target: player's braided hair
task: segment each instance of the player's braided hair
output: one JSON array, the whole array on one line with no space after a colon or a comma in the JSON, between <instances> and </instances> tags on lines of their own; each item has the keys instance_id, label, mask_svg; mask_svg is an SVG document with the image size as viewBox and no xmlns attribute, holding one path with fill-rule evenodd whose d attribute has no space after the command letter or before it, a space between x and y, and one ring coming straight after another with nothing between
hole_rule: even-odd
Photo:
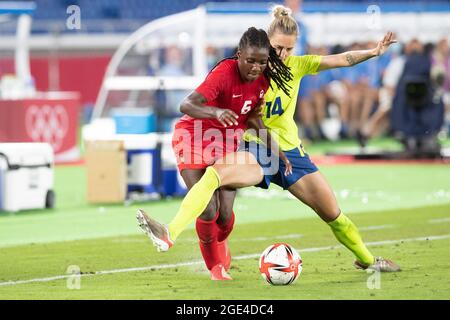
<instances>
[{"instance_id":1,"label":"player's braided hair","mask_svg":"<svg viewBox=\"0 0 450 320\"><path fill-rule=\"evenodd\" d=\"M267 48L269 49L268 65L264 71L264 76L268 79L269 83L272 78L273 82L289 96L289 90L291 87L287 82L293 78L290 68L285 65L279 57L275 49L271 45L267 34L264 30L251 27L241 37L238 48L241 50L248 47ZM223 59L216 64L211 70L211 71L223 61L229 59L237 59L237 56L227 58Z\"/></svg>"},{"instance_id":2,"label":"player's braided hair","mask_svg":"<svg viewBox=\"0 0 450 320\"><path fill-rule=\"evenodd\" d=\"M290 68L285 65L276 52L276 51L271 45L267 33L262 29L257 29L254 27L250 27L242 36L239 43L239 49L241 50L248 47L267 48L269 49L268 67L264 71L265 76L270 82L271 78L279 88L281 88L289 97L289 89L291 88L287 82L293 79L292 73L290 72Z\"/></svg>"}]
</instances>

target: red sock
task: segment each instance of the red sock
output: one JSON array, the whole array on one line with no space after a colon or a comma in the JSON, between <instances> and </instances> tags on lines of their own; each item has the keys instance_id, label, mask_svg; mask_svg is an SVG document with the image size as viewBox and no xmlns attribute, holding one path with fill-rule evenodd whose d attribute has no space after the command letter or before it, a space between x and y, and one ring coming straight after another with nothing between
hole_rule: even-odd
<instances>
[{"instance_id":1,"label":"red sock","mask_svg":"<svg viewBox=\"0 0 450 320\"><path fill-rule=\"evenodd\" d=\"M233 229L234 224L235 220L235 215L233 211L232 214L229 220L224 224L219 224L217 223L218 230L217 237L217 241L220 242L224 241L229 235Z\"/></svg>"},{"instance_id":2,"label":"red sock","mask_svg":"<svg viewBox=\"0 0 450 320\"><path fill-rule=\"evenodd\" d=\"M218 216L217 212L216 218L210 221L206 221L199 218L197 218L196 223L196 229L198 236L200 240L199 243L201 252L206 265L210 271L213 267L221 262L218 252L217 247L217 229L216 220Z\"/></svg>"}]
</instances>

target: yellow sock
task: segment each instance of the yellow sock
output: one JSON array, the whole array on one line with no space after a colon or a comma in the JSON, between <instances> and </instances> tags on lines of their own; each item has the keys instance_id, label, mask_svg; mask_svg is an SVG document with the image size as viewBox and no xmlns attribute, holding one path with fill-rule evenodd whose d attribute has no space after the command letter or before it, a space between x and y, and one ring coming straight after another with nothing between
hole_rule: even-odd
<instances>
[{"instance_id":1,"label":"yellow sock","mask_svg":"<svg viewBox=\"0 0 450 320\"><path fill-rule=\"evenodd\" d=\"M179 234L205 210L211 199L216 189L220 187L220 178L214 167L208 167L202 177L189 191L184 198L176 215L168 225L170 237L174 242L179 235Z\"/></svg>"},{"instance_id":2,"label":"yellow sock","mask_svg":"<svg viewBox=\"0 0 450 320\"><path fill-rule=\"evenodd\" d=\"M374 263L374 258L363 242L361 237L357 228L350 219L341 213L334 221L328 223L332 230L337 240L350 250L356 257L359 261L366 265L370 265Z\"/></svg>"}]
</instances>

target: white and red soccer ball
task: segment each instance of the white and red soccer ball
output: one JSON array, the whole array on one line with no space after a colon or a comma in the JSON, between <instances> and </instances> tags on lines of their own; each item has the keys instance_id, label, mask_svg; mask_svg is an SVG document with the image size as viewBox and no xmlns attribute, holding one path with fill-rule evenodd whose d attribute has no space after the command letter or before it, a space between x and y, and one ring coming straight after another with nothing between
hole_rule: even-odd
<instances>
[{"instance_id":1,"label":"white and red soccer ball","mask_svg":"<svg viewBox=\"0 0 450 320\"><path fill-rule=\"evenodd\" d=\"M285 243L276 243L265 249L260 258L259 265L262 277L269 283L273 285L288 285L293 283L298 278L302 271L302 261L300 256L294 248Z\"/></svg>"}]
</instances>

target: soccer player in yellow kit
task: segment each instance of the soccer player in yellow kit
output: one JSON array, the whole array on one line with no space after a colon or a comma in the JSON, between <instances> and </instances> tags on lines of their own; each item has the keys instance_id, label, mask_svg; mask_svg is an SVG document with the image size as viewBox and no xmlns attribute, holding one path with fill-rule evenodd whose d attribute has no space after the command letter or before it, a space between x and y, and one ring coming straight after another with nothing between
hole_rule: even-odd
<instances>
[{"instance_id":1,"label":"soccer player in yellow kit","mask_svg":"<svg viewBox=\"0 0 450 320\"><path fill-rule=\"evenodd\" d=\"M384 272L400 271L400 267L390 260L379 257L375 258L364 244L356 226L340 210L332 189L305 152L299 139L297 125L293 119L301 78L306 75L333 68L351 66L382 54L394 42L392 33L388 32L373 50L350 51L341 54L325 56L308 55L304 56L291 56L298 36L298 26L289 9L282 6L276 6L273 10L274 18L268 29L269 40L285 64L289 67L294 77L290 82L290 91L288 95L273 85L265 95L265 105L262 111L262 121L287 157L289 161L276 161L279 166L274 174L272 163L267 163L266 159L261 159L261 155L269 154L267 147L250 134L246 135L239 150L253 155L252 162L256 159L263 172L256 180L261 182L256 186L267 189L271 181L287 190L298 199L313 209L330 227L336 238L356 256L354 266L360 269L373 269ZM250 179L248 174L237 174L235 165L226 165L226 158L223 164L216 164L208 168L203 177L186 196L178 213L168 226L163 226L140 211L138 217L141 226L160 250L164 251L169 249L180 232L201 213L209 202L215 190L221 187L242 187L249 186L248 181L256 181L254 176ZM220 211L222 226L211 223L211 228L217 228L221 238L217 240L219 254L222 258L222 263L228 270L230 257L226 240L232 229L234 221L234 213ZM287 167L292 167L292 173L287 174Z\"/></svg>"}]
</instances>

